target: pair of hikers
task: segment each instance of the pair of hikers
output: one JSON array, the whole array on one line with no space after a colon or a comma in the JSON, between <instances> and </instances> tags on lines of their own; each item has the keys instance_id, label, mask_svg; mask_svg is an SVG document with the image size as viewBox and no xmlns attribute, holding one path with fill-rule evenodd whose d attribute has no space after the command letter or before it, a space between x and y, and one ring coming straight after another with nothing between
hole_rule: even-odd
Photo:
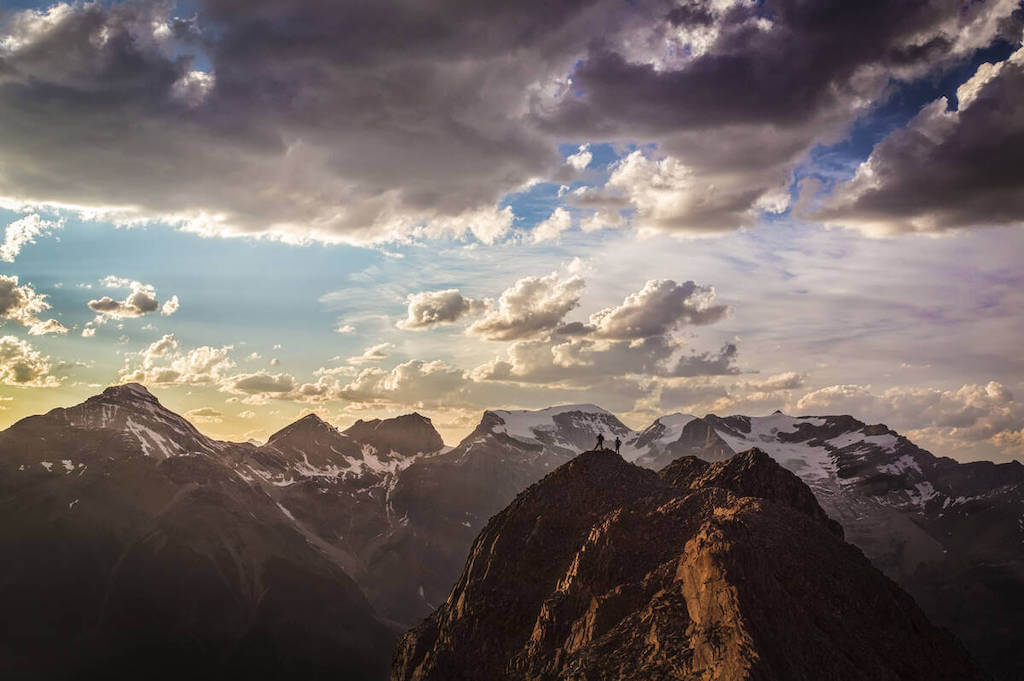
<instances>
[{"instance_id":1,"label":"pair of hikers","mask_svg":"<svg viewBox=\"0 0 1024 681\"><path fill-rule=\"evenodd\" d=\"M604 443L605 439L603 433L599 433L597 437L597 449L600 450L604 449ZM614 443L616 453L619 454L620 448L622 443L619 437L616 437Z\"/></svg>"}]
</instances>

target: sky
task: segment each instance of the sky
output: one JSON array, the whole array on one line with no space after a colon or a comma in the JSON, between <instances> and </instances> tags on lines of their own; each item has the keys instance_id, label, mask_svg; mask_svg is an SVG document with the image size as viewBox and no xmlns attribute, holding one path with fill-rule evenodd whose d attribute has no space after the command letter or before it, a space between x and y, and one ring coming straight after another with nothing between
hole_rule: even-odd
<instances>
[{"instance_id":1,"label":"sky","mask_svg":"<svg viewBox=\"0 0 1024 681\"><path fill-rule=\"evenodd\" d=\"M778 0L501 2L224 0L40 3L18 1L0 9L0 426L81 400L111 384L136 380L215 438L259 440L312 410L336 425L415 411L430 416L449 444L467 435L487 408L534 408L567 403L598 403L638 429L664 414L847 414L895 428L936 454L967 460L1024 460L1024 79L1024 5L1016 0L935 0L912 3Z\"/></svg>"}]
</instances>

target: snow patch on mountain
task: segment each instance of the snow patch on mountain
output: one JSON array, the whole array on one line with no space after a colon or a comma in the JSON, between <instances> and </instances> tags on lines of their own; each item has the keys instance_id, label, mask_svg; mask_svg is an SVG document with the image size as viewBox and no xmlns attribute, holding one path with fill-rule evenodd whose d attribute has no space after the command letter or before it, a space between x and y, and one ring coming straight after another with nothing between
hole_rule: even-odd
<instances>
[{"instance_id":1,"label":"snow patch on mountain","mask_svg":"<svg viewBox=\"0 0 1024 681\"><path fill-rule=\"evenodd\" d=\"M816 427L823 426L827 420L817 417L793 417L778 412L764 417L749 417L749 433L717 428L716 432L734 452L742 452L754 447L760 448L783 466L799 476L813 488L835 490L838 486L837 467L829 448L824 445L812 445L807 442L788 442L778 436L797 433L802 423Z\"/></svg>"},{"instance_id":2,"label":"snow patch on mountain","mask_svg":"<svg viewBox=\"0 0 1024 681\"><path fill-rule=\"evenodd\" d=\"M634 462L646 453L653 450L665 448L678 441L681 437L685 426L698 418L692 415L677 412L659 417L649 426L632 438L628 439L622 446L621 454L626 461Z\"/></svg>"},{"instance_id":3,"label":"snow patch on mountain","mask_svg":"<svg viewBox=\"0 0 1024 681\"><path fill-rule=\"evenodd\" d=\"M502 423L492 426L492 432L503 433L520 440L531 441L538 441L538 434L544 432L553 433L559 429L553 417L564 414L579 412L579 416L574 419L574 425L590 429L593 424L604 422L606 417L614 417L611 413L593 404L577 404L551 407L539 410L492 410L491 413L499 417ZM596 436L598 430L594 430Z\"/></svg>"},{"instance_id":4,"label":"snow patch on mountain","mask_svg":"<svg viewBox=\"0 0 1024 681\"><path fill-rule=\"evenodd\" d=\"M672 414L661 417L654 422L657 424L661 424L665 429L663 433L658 437L657 442L662 443L669 443L677 441L679 439L686 424L694 420L696 416L676 412Z\"/></svg>"}]
</instances>

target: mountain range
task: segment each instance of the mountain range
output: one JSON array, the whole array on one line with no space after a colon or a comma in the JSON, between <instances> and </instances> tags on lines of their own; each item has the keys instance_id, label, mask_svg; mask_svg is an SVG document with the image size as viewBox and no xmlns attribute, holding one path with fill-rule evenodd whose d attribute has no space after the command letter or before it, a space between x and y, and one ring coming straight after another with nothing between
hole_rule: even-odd
<instances>
[{"instance_id":1,"label":"mountain range","mask_svg":"<svg viewBox=\"0 0 1024 681\"><path fill-rule=\"evenodd\" d=\"M1016 628L1024 614L1024 465L959 462L932 455L883 425L867 425L849 416L793 417L778 413L766 417L666 415L638 433L596 405L571 405L536 411L486 411L474 431L455 447L447 448L428 418L418 414L356 423L343 432L311 414L273 434L264 445L217 441L205 436L136 383L109 388L79 405L20 420L0 435L0 593L10 612L0 646L0 672L6 676L97 677L114 664L125 670L145 669L156 652L170 661L158 670L170 677L198 663L213 677L259 669L261 673L384 679L398 635L447 603L477 536L524 490L593 447L597 433L623 440L622 455L641 469L669 471L682 456L716 463L756 448L807 484L822 515L811 514L822 528L834 522L872 564L910 593L931 621L954 632L978 661L1000 680L1024 675L1024 655Z\"/></svg>"}]
</instances>

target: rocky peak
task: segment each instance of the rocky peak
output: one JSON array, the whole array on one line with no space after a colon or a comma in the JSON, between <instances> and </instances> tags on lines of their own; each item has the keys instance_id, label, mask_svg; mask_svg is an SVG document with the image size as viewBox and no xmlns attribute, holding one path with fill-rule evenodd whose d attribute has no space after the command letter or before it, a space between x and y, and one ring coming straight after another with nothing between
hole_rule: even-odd
<instances>
[{"instance_id":1,"label":"rocky peak","mask_svg":"<svg viewBox=\"0 0 1024 681\"><path fill-rule=\"evenodd\" d=\"M339 431L314 413L310 413L276 432L269 437L267 444L273 444L298 438L333 436L338 435Z\"/></svg>"},{"instance_id":2,"label":"rocky peak","mask_svg":"<svg viewBox=\"0 0 1024 681\"><path fill-rule=\"evenodd\" d=\"M640 432L636 437L628 443L633 450L644 451L652 447L664 446L677 440L681 434L684 427L697 417L677 412L672 414L665 415L658 418L649 426Z\"/></svg>"},{"instance_id":3,"label":"rocky peak","mask_svg":"<svg viewBox=\"0 0 1024 681\"><path fill-rule=\"evenodd\" d=\"M90 399L98 401L111 402L124 405L139 404L154 405L159 406L160 404L157 398L144 386L138 383L132 382L108 387L99 394Z\"/></svg>"},{"instance_id":4,"label":"rocky peak","mask_svg":"<svg viewBox=\"0 0 1024 681\"><path fill-rule=\"evenodd\" d=\"M960 680L984 678L954 641L928 622L909 597L868 563L864 556L813 515L791 503L773 503L774 496L789 501L794 480L782 475L764 454L755 450L718 465L690 459L675 466L678 481L690 480L689 486L680 487L607 451L588 451L571 460L519 495L507 508L493 517L474 542L463 573L444 604L420 626L406 634L396 653L391 681L586 679L712 678L743 680L760 679L840 678L850 681L905 678Z\"/></svg>"},{"instance_id":5,"label":"rocky peak","mask_svg":"<svg viewBox=\"0 0 1024 681\"><path fill-rule=\"evenodd\" d=\"M373 445L378 452L385 454L393 452L406 456L439 451L444 447L444 442L429 418L415 412L387 419L358 420L343 433L361 443Z\"/></svg>"},{"instance_id":6,"label":"rocky peak","mask_svg":"<svg viewBox=\"0 0 1024 681\"><path fill-rule=\"evenodd\" d=\"M725 489L741 497L757 497L784 504L817 520L839 537L843 536L842 527L828 516L819 504L810 488L794 474L784 468L762 450L754 448L723 461L707 463L693 457L685 457L671 464L658 474L662 479L685 489L695 489L714 487Z\"/></svg>"},{"instance_id":7,"label":"rocky peak","mask_svg":"<svg viewBox=\"0 0 1024 681\"><path fill-rule=\"evenodd\" d=\"M710 422L706 419L691 417L674 433L675 437L665 437L644 444L636 461L639 465L658 470L680 457L689 456L697 456L708 461L730 458L734 453L725 441L719 436Z\"/></svg>"},{"instance_id":8,"label":"rocky peak","mask_svg":"<svg viewBox=\"0 0 1024 681\"><path fill-rule=\"evenodd\" d=\"M351 468L352 463L363 458L360 444L345 435L315 414L308 414L271 435L266 444L259 448L256 454L263 464L272 468L293 468L298 465L307 474L334 476L343 470Z\"/></svg>"}]
</instances>

